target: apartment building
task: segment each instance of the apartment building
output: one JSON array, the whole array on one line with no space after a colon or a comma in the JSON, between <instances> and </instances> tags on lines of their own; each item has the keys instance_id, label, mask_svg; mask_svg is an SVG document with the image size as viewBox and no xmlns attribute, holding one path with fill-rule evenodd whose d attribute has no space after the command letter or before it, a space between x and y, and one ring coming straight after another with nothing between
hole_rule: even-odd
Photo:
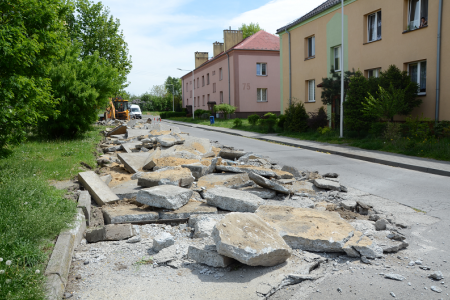
<instances>
[{"instance_id":1,"label":"apartment building","mask_svg":"<svg viewBox=\"0 0 450 300\"><path fill-rule=\"evenodd\" d=\"M195 69L181 77L182 81L183 105L191 113L197 109L213 110L214 105L224 103L232 105L237 107L235 117L246 117L255 113L262 115L268 112L280 114L280 81L279 38L262 30L243 40L242 30L224 30L224 43L218 42L213 43L213 57L209 58L209 52L195 52Z\"/></svg>"},{"instance_id":2,"label":"apartment building","mask_svg":"<svg viewBox=\"0 0 450 300\"><path fill-rule=\"evenodd\" d=\"M280 108L282 112L288 107L290 99L297 99L304 102L308 112L316 111L322 105L320 84L323 77L329 77L331 68L337 71L360 70L368 77L377 75L391 65L395 65L401 70L407 71L413 80L419 84L418 96L423 100L422 105L413 111L413 115L420 115L434 120L436 115L439 120L450 120L450 85L446 85L443 79L450 78L450 57L445 54L450 52L450 38L446 33L450 32L450 13L450 6L447 2L440 11L440 0L345 0L344 5L344 59L342 64L341 51L341 0L328 0L312 11L293 22L277 30L280 40ZM438 61L438 30L440 13L442 13L441 56ZM338 105L328 108L328 113L339 112ZM437 71L440 67L439 78Z\"/></svg>"}]
</instances>

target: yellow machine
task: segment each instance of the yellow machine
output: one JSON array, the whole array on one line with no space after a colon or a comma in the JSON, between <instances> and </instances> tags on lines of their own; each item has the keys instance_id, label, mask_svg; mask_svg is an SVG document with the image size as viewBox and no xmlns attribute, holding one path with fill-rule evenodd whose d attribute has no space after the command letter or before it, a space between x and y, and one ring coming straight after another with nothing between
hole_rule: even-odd
<instances>
[{"instance_id":1,"label":"yellow machine","mask_svg":"<svg viewBox=\"0 0 450 300\"><path fill-rule=\"evenodd\" d=\"M115 98L110 100L110 105L106 108L105 117L106 120L111 119L128 120L126 121L130 120L130 105L128 100L126 100L119 98Z\"/></svg>"}]
</instances>

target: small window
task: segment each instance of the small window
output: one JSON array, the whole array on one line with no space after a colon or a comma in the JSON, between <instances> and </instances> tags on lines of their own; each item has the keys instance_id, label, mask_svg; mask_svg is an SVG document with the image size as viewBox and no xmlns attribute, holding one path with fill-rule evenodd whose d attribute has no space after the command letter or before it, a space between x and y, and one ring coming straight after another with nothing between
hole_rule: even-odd
<instances>
[{"instance_id":1,"label":"small window","mask_svg":"<svg viewBox=\"0 0 450 300\"><path fill-rule=\"evenodd\" d=\"M378 78L380 74L380 68L374 68L376 69L371 69L367 71L367 76L368 78L372 78L373 77Z\"/></svg>"},{"instance_id":2,"label":"small window","mask_svg":"<svg viewBox=\"0 0 450 300\"><path fill-rule=\"evenodd\" d=\"M208 94L207 97L207 102L210 102L210 94Z\"/></svg>"},{"instance_id":3,"label":"small window","mask_svg":"<svg viewBox=\"0 0 450 300\"><path fill-rule=\"evenodd\" d=\"M308 102L315 102L315 80L309 80L308 83Z\"/></svg>"},{"instance_id":4,"label":"small window","mask_svg":"<svg viewBox=\"0 0 450 300\"><path fill-rule=\"evenodd\" d=\"M215 75L215 71L212 71L212 75L214 76Z\"/></svg>"},{"instance_id":5,"label":"small window","mask_svg":"<svg viewBox=\"0 0 450 300\"><path fill-rule=\"evenodd\" d=\"M205 106L205 95L203 95L203 106Z\"/></svg>"},{"instance_id":6,"label":"small window","mask_svg":"<svg viewBox=\"0 0 450 300\"><path fill-rule=\"evenodd\" d=\"M223 93L224 92L220 91L220 103L223 103Z\"/></svg>"},{"instance_id":7,"label":"small window","mask_svg":"<svg viewBox=\"0 0 450 300\"><path fill-rule=\"evenodd\" d=\"M192 98L192 89L190 92L190 98Z\"/></svg>"},{"instance_id":8,"label":"small window","mask_svg":"<svg viewBox=\"0 0 450 300\"><path fill-rule=\"evenodd\" d=\"M341 71L341 47L339 46L334 48L333 47L334 57L334 70L337 71Z\"/></svg>"},{"instance_id":9,"label":"small window","mask_svg":"<svg viewBox=\"0 0 450 300\"><path fill-rule=\"evenodd\" d=\"M188 83L186 83L186 91L188 91Z\"/></svg>"},{"instance_id":10,"label":"small window","mask_svg":"<svg viewBox=\"0 0 450 300\"><path fill-rule=\"evenodd\" d=\"M266 76L267 74L267 70L266 63L258 63L256 64L257 68L257 72L256 70L258 76Z\"/></svg>"},{"instance_id":11,"label":"small window","mask_svg":"<svg viewBox=\"0 0 450 300\"><path fill-rule=\"evenodd\" d=\"M211 84L210 83L209 72L207 75L207 85Z\"/></svg>"},{"instance_id":12,"label":"small window","mask_svg":"<svg viewBox=\"0 0 450 300\"><path fill-rule=\"evenodd\" d=\"M265 88L257 88L257 102L267 102L267 89Z\"/></svg>"},{"instance_id":13,"label":"small window","mask_svg":"<svg viewBox=\"0 0 450 300\"><path fill-rule=\"evenodd\" d=\"M197 88L199 88L199 84L200 82L199 78L197 78Z\"/></svg>"},{"instance_id":14,"label":"small window","mask_svg":"<svg viewBox=\"0 0 450 300\"><path fill-rule=\"evenodd\" d=\"M368 16L368 42L371 42L376 41L381 39L381 11L379 11L375 13Z\"/></svg>"},{"instance_id":15,"label":"small window","mask_svg":"<svg viewBox=\"0 0 450 300\"><path fill-rule=\"evenodd\" d=\"M219 80L222 80L223 79L223 75L222 68L220 68L219 71Z\"/></svg>"},{"instance_id":16,"label":"small window","mask_svg":"<svg viewBox=\"0 0 450 300\"><path fill-rule=\"evenodd\" d=\"M213 83L213 93L216 93L216 83Z\"/></svg>"},{"instance_id":17,"label":"small window","mask_svg":"<svg viewBox=\"0 0 450 300\"><path fill-rule=\"evenodd\" d=\"M202 86L205 86L205 79L203 75L202 78Z\"/></svg>"},{"instance_id":18,"label":"small window","mask_svg":"<svg viewBox=\"0 0 450 300\"><path fill-rule=\"evenodd\" d=\"M413 63L408 65L408 72L411 78L411 81L416 83L419 85L419 89L418 94L421 95L425 95L426 93L426 72L427 66L426 61L420 61L422 62Z\"/></svg>"},{"instance_id":19,"label":"small window","mask_svg":"<svg viewBox=\"0 0 450 300\"><path fill-rule=\"evenodd\" d=\"M307 39L308 41L308 57L312 57L315 56L315 36L313 36Z\"/></svg>"},{"instance_id":20,"label":"small window","mask_svg":"<svg viewBox=\"0 0 450 300\"><path fill-rule=\"evenodd\" d=\"M409 0L409 5L407 30L414 30L422 27L427 26L428 18L428 0Z\"/></svg>"}]
</instances>

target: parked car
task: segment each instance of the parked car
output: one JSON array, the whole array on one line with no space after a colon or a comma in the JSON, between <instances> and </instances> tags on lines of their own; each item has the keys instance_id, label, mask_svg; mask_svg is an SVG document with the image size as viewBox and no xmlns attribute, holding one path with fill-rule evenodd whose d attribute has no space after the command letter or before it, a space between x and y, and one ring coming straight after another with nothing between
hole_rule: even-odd
<instances>
[{"instance_id":1,"label":"parked car","mask_svg":"<svg viewBox=\"0 0 450 300\"><path fill-rule=\"evenodd\" d=\"M142 113L139 106L134 104L131 105L130 118L135 119L142 119Z\"/></svg>"}]
</instances>

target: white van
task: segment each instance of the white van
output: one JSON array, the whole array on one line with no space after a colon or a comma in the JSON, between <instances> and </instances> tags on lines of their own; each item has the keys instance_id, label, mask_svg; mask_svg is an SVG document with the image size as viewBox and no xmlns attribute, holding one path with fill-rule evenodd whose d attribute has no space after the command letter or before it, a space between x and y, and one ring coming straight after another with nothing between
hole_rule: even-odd
<instances>
[{"instance_id":1,"label":"white van","mask_svg":"<svg viewBox=\"0 0 450 300\"><path fill-rule=\"evenodd\" d=\"M139 106L134 104L132 104L130 108L130 119L142 119L142 114Z\"/></svg>"}]
</instances>

